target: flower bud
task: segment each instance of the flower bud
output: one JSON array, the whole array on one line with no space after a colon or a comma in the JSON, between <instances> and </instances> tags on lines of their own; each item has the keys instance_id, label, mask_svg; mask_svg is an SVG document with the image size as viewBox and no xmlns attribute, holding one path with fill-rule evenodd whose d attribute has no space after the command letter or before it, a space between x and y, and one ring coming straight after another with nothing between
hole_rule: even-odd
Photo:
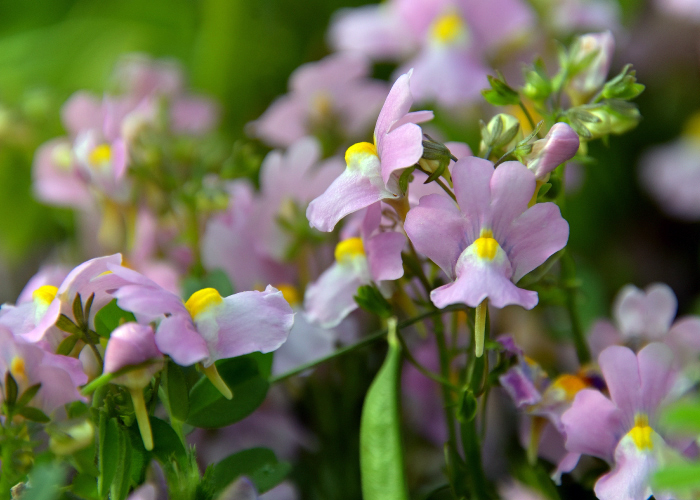
<instances>
[{"instance_id":1,"label":"flower bud","mask_svg":"<svg viewBox=\"0 0 700 500\"><path fill-rule=\"evenodd\" d=\"M480 143L480 156L482 156L490 149L494 151L498 151L502 150L506 151L512 149L522 136L520 124L516 117L502 113L496 115L489 121L488 125L481 124L481 133L482 139Z\"/></svg>"},{"instance_id":2,"label":"flower bud","mask_svg":"<svg viewBox=\"0 0 700 500\"><path fill-rule=\"evenodd\" d=\"M115 378L113 382L127 387L131 389L143 389L150 381L153 375L162 368L162 355L155 344L155 336L151 327L131 322L122 325L113 331L105 351L104 368L104 373L115 373L125 367L138 365L150 360L157 360L154 364L128 372Z\"/></svg>"},{"instance_id":3,"label":"flower bud","mask_svg":"<svg viewBox=\"0 0 700 500\"><path fill-rule=\"evenodd\" d=\"M568 125L564 123L556 123L550 130L546 137L533 143L531 150L528 154L522 157L521 160L535 175L537 180L545 180L556 167L572 158L578 150L580 143L578 134Z\"/></svg>"},{"instance_id":4,"label":"flower bud","mask_svg":"<svg viewBox=\"0 0 700 500\"><path fill-rule=\"evenodd\" d=\"M614 38L610 31L582 35L574 43L569 54L568 69L569 74L573 75L567 86L567 92L576 106L585 103L605 82L615 47Z\"/></svg>"},{"instance_id":5,"label":"flower bud","mask_svg":"<svg viewBox=\"0 0 700 500\"><path fill-rule=\"evenodd\" d=\"M582 110L578 110L576 114L569 117L569 122L573 129L582 137L589 140L603 137L612 134L618 135L626 132L635 127L641 119L641 115L635 105L625 101L609 100L605 104L585 109L585 113L591 117L590 119L581 119L584 115L580 114Z\"/></svg>"}]
</instances>

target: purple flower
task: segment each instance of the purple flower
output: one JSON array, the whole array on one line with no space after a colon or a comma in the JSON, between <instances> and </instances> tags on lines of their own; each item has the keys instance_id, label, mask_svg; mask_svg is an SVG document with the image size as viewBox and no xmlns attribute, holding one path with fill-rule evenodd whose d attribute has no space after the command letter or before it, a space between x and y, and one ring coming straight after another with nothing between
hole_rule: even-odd
<instances>
[{"instance_id":1,"label":"purple flower","mask_svg":"<svg viewBox=\"0 0 700 500\"><path fill-rule=\"evenodd\" d=\"M640 161L640 182L664 212L672 216L685 220L693 221L700 220L700 140L693 137L680 140L667 144L655 147L646 152Z\"/></svg>"},{"instance_id":2,"label":"purple flower","mask_svg":"<svg viewBox=\"0 0 700 500\"><path fill-rule=\"evenodd\" d=\"M184 304L178 296L169 292L139 273L119 266L111 266L112 272L127 282L112 293L121 307L136 314L141 322L159 321L155 337L156 345L160 351L171 356L175 362L184 366L200 362L205 368L212 365L216 360L234 357L257 351L268 352L275 350L285 341L293 323L293 312L280 292L269 285L264 292L252 291L242 292L223 298L211 287L194 293Z\"/></svg>"},{"instance_id":3,"label":"purple flower","mask_svg":"<svg viewBox=\"0 0 700 500\"><path fill-rule=\"evenodd\" d=\"M4 327L0 327L0 373L4 385L5 374L9 372L17 383L19 395L33 385L41 383L41 387L29 404L42 410L49 415L58 408L73 401L86 400L78 393L77 386L87 383L87 377L82 371L80 362L76 359L49 353L35 345L14 337L12 333ZM0 399L4 393L4 389L0 394Z\"/></svg>"},{"instance_id":4,"label":"purple flower","mask_svg":"<svg viewBox=\"0 0 700 500\"><path fill-rule=\"evenodd\" d=\"M125 367L138 365L150 360L156 361L162 358L162 353L157 349L154 332L151 326L144 326L130 321L118 327L111 334L104 354L104 373L115 373ZM153 364L130 372L113 379L113 383L133 388L141 389L149 383L153 375L162 368L162 363L153 362Z\"/></svg>"},{"instance_id":5,"label":"purple flower","mask_svg":"<svg viewBox=\"0 0 700 500\"><path fill-rule=\"evenodd\" d=\"M555 123L544 138L534 142L530 153L524 158L524 162L530 170L534 173L537 180L545 182L549 177L550 172L560 165L573 158L579 148L580 142L578 134L567 124L563 123Z\"/></svg>"},{"instance_id":6,"label":"purple flower","mask_svg":"<svg viewBox=\"0 0 700 500\"><path fill-rule=\"evenodd\" d=\"M318 280L308 286L304 299L304 308L308 320L325 328L331 328L339 324L347 315L358 307L354 297L359 287L374 282L382 286L381 282L395 280L403 276L401 253L406 241L403 234L393 231L382 232L380 228L381 216L381 207L378 202L368 208L362 223L359 237L350 237L340 242L335 249L335 263L320 275Z\"/></svg>"},{"instance_id":7,"label":"purple flower","mask_svg":"<svg viewBox=\"0 0 700 500\"><path fill-rule=\"evenodd\" d=\"M280 219L295 223L294 217L298 213L304 213L310 201L324 192L338 175L343 171L342 161L335 157L321 162L322 153L320 143L314 137L304 137L292 144L285 153L275 150L267 155L260 169L260 193L256 198L251 222L257 241L257 248L259 252L279 262L283 262L287 256L292 236L280 226Z\"/></svg>"},{"instance_id":8,"label":"purple flower","mask_svg":"<svg viewBox=\"0 0 700 500\"><path fill-rule=\"evenodd\" d=\"M323 194L310 203L306 213L312 227L327 232L332 231L338 221L347 215L367 207L376 202L384 199L395 200L403 197L398 184L400 171L417 163L423 152L421 128L415 124L431 119L433 115L431 111L409 112L413 101L409 86L411 71L400 76L391 89L377 120L374 132L374 143L361 142L349 147L344 157L348 166Z\"/></svg>"},{"instance_id":9,"label":"purple flower","mask_svg":"<svg viewBox=\"0 0 700 500\"><path fill-rule=\"evenodd\" d=\"M89 326L93 328L94 315L113 298L106 292L122 284L121 279L109 273L109 266L121 263L121 254L91 259L72 270L58 287L51 285L44 285L32 291L32 300L13 306L4 305L0 323L9 328L17 335L30 342L44 342L50 350L55 350L59 344L68 334L58 329L55 324L61 314L76 322L73 313L73 303L79 293L84 308L91 294L95 294L87 321Z\"/></svg>"},{"instance_id":10,"label":"purple flower","mask_svg":"<svg viewBox=\"0 0 700 500\"><path fill-rule=\"evenodd\" d=\"M427 256L445 272L453 282L431 291L431 299L435 305L441 308L453 303L463 303L474 308L487 299L498 309L514 303L531 310L537 303L537 292L520 289L514 283L541 264L555 252L564 247L568 239L568 224L561 216L558 207L552 203L543 203L527 208L535 186L535 175L519 162L507 162L494 169L492 162L473 157L458 160L452 171L458 206L449 198L439 195L430 195L422 198L418 207L412 209L407 216L405 227L407 233L417 250Z\"/></svg>"},{"instance_id":11,"label":"purple flower","mask_svg":"<svg viewBox=\"0 0 700 500\"><path fill-rule=\"evenodd\" d=\"M673 355L669 348L662 344L652 342L636 355L628 348L617 346L608 347L599 357L599 362L610 396L610 400L596 390L584 389L577 394L571 407L562 417L566 435L566 447L570 452L591 455L605 460L612 465L612 471L599 478L595 486L595 494L602 500L625 498L644 499L661 492L653 492L650 485L650 475L656 469L660 455L668 446L658 432L657 417L659 408L666 402L676 379L676 372L672 369Z\"/></svg>"},{"instance_id":12,"label":"purple flower","mask_svg":"<svg viewBox=\"0 0 700 500\"><path fill-rule=\"evenodd\" d=\"M284 147L289 146L303 137L317 132L319 127L327 127L336 122L349 137L356 137L365 131L380 108L383 99L386 94L386 85L382 82L367 78L370 68L369 61L363 56L357 53L340 53L331 55L320 61L303 65L290 76L289 93L277 99L258 120L249 124L250 132L256 136L275 146Z\"/></svg>"}]
</instances>

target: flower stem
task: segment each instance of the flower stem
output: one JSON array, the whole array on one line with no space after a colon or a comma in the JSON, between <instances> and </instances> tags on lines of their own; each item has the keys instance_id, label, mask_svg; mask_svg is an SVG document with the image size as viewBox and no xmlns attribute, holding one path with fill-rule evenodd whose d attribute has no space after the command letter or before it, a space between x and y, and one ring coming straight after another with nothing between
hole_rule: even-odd
<instances>
[{"instance_id":1,"label":"flower stem","mask_svg":"<svg viewBox=\"0 0 700 500\"><path fill-rule=\"evenodd\" d=\"M566 297L566 305L571 324L572 335L578 359L581 365L585 365L591 361L591 356L585 336L582 329L580 317L578 312L577 295L577 284L574 260L567 251L562 255L561 262L561 279Z\"/></svg>"},{"instance_id":2,"label":"flower stem","mask_svg":"<svg viewBox=\"0 0 700 500\"><path fill-rule=\"evenodd\" d=\"M149 417L144 398L142 389L129 389L131 396L137 421L144 445L146 450L151 451L154 445L152 432L150 424Z\"/></svg>"},{"instance_id":3,"label":"flower stem","mask_svg":"<svg viewBox=\"0 0 700 500\"><path fill-rule=\"evenodd\" d=\"M474 338L475 352L477 357L481 357L484 351L485 331L486 316L488 312L488 299L484 299L475 309L475 319Z\"/></svg>"}]
</instances>

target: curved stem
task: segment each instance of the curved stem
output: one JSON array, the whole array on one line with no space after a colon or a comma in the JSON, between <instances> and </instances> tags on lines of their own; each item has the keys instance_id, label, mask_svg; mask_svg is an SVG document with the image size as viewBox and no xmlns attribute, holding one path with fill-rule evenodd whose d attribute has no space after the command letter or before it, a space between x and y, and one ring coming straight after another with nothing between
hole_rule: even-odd
<instances>
[{"instance_id":1,"label":"curved stem","mask_svg":"<svg viewBox=\"0 0 700 500\"><path fill-rule=\"evenodd\" d=\"M417 361L410 351L403 336L397 331L397 337L402 347L402 351L407 360L422 374L428 378L450 389L455 393L460 392L460 389L447 380L433 373Z\"/></svg>"}]
</instances>

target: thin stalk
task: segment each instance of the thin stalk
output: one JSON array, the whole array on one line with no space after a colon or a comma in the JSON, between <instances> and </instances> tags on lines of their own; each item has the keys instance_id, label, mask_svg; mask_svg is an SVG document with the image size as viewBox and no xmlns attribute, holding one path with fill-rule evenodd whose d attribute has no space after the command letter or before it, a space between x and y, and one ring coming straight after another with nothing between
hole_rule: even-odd
<instances>
[{"instance_id":1,"label":"thin stalk","mask_svg":"<svg viewBox=\"0 0 700 500\"><path fill-rule=\"evenodd\" d=\"M561 258L561 279L566 297L566 305L571 324L572 335L578 359L581 366L591 362L591 356L582 326L578 310L577 295L575 264L570 254L566 251Z\"/></svg>"},{"instance_id":2,"label":"thin stalk","mask_svg":"<svg viewBox=\"0 0 700 500\"><path fill-rule=\"evenodd\" d=\"M534 121L526 107L522 101L523 100L519 100L518 104L521 109L525 115L533 131L536 129L536 125ZM540 136L538 131L538 137Z\"/></svg>"},{"instance_id":3,"label":"thin stalk","mask_svg":"<svg viewBox=\"0 0 700 500\"><path fill-rule=\"evenodd\" d=\"M302 364L294 369L272 378L268 381L272 384L279 382L308 370L326 362L371 344L376 341L385 337L387 333L387 329L382 329L371 334L356 343L337 350L335 352L317 360ZM399 323L398 328L402 329L424 320L430 317L448 312L459 310L460 306L449 306L441 310L432 310Z\"/></svg>"},{"instance_id":4,"label":"thin stalk","mask_svg":"<svg viewBox=\"0 0 700 500\"><path fill-rule=\"evenodd\" d=\"M449 187L448 188L440 178L434 180L454 201L457 201L455 195Z\"/></svg>"},{"instance_id":5,"label":"thin stalk","mask_svg":"<svg viewBox=\"0 0 700 500\"><path fill-rule=\"evenodd\" d=\"M441 374L444 379L449 379L450 375L450 361L445 338L443 324L441 319L438 315L434 322L434 327L435 335L438 347ZM453 408L454 408L451 392L446 386L441 386L442 394L450 448L456 452L457 448L457 438Z\"/></svg>"},{"instance_id":6,"label":"thin stalk","mask_svg":"<svg viewBox=\"0 0 700 500\"><path fill-rule=\"evenodd\" d=\"M407 360L422 374L428 378L446 387L447 387L455 393L460 392L460 389L447 380L433 373L417 361L410 352L405 340L402 335L397 333L397 337L402 347L403 351L402 351Z\"/></svg>"}]
</instances>

